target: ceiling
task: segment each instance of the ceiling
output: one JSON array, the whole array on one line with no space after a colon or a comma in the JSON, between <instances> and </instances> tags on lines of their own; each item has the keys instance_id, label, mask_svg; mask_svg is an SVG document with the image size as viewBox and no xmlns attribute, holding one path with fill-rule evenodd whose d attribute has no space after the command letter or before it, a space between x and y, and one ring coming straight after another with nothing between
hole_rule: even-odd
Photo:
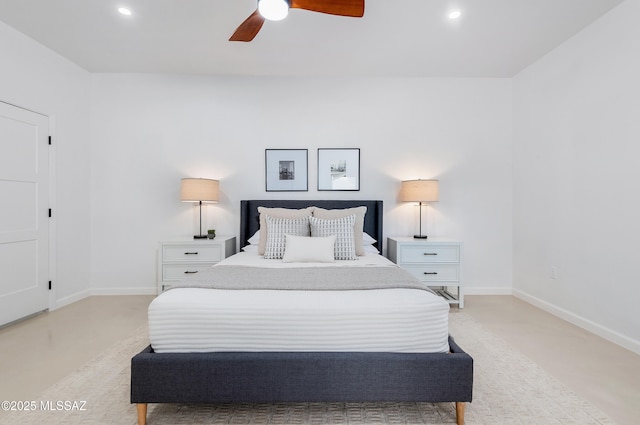
<instances>
[{"instance_id":1,"label":"ceiling","mask_svg":"<svg viewBox=\"0 0 640 425\"><path fill-rule=\"evenodd\" d=\"M238 25L256 9L256 0L0 0L0 20L64 56L88 71L96 73L175 73L241 75L322 76L472 77L511 77L620 3L618 0L366 0L364 18L347 18L294 9L284 21L266 23L252 43L226 41ZM463 15L455 21L448 20L447 12L457 6ZM127 18L116 11L121 5L130 8L133 14Z\"/></svg>"}]
</instances>

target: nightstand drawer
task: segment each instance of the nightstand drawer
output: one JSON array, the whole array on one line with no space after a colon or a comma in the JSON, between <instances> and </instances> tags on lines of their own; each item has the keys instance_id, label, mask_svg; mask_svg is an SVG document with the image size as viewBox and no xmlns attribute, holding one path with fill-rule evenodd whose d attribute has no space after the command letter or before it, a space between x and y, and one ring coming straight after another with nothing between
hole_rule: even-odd
<instances>
[{"instance_id":1,"label":"nightstand drawer","mask_svg":"<svg viewBox=\"0 0 640 425\"><path fill-rule=\"evenodd\" d=\"M163 248L163 262L218 262L223 259L221 246L218 244L210 246L202 245L195 246L191 245L165 245Z\"/></svg>"},{"instance_id":2,"label":"nightstand drawer","mask_svg":"<svg viewBox=\"0 0 640 425\"><path fill-rule=\"evenodd\" d=\"M406 264L407 263L436 263L447 262L458 263L460 260L460 254L459 245L440 245L436 246L420 245L404 245L400 247L399 254L398 263Z\"/></svg>"},{"instance_id":3,"label":"nightstand drawer","mask_svg":"<svg viewBox=\"0 0 640 425\"><path fill-rule=\"evenodd\" d=\"M157 290L158 294L170 287L172 282L180 281L203 271L235 253L236 247L236 238L232 236L218 236L214 240L202 239L183 241L171 241L161 242L157 251Z\"/></svg>"},{"instance_id":4,"label":"nightstand drawer","mask_svg":"<svg viewBox=\"0 0 640 425\"><path fill-rule=\"evenodd\" d=\"M194 264L173 264L169 265L162 265L162 281L173 281L182 280L191 275L196 274L213 266L212 265Z\"/></svg>"},{"instance_id":5,"label":"nightstand drawer","mask_svg":"<svg viewBox=\"0 0 640 425\"><path fill-rule=\"evenodd\" d=\"M434 264L432 265L417 266L411 265L403 265L403 267L421 281L426 282L459 282L459 268L457 264Z\"/></svg>"}]
</instances>

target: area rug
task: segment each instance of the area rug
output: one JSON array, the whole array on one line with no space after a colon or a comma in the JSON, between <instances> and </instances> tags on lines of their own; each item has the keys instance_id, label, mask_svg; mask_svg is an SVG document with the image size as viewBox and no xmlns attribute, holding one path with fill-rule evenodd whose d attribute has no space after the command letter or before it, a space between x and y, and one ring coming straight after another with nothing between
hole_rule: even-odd
<instances>
[{"instance_id":1,"label":"area rug","mask_svg":"<svg viewBox=\"0 0 640 425\"><path fill-rule=\"evenodd\" d=\"M466 405L466 425L616 425L605 414L586 402L527 358L498 337L492 334L465 313L456 311L450 314L450 332L460 346L474 358L474 387L473 402ZM130 358L149 344L145 328L136 330L132 336L123 340L51 387L35 400L12 405L15 410L6 411L4 402L0 417L0 423L7 425L54 424L64 425L97 424L128 425L136 424L136 408L129 403ZM454 403L284 403L280 404L221 404L191 405L175 404L149 404L148 425L209 424L282 424L312 425L337 424L351 425L386 424L429 425L456 424Z\"/></svg>"}]
</instances>

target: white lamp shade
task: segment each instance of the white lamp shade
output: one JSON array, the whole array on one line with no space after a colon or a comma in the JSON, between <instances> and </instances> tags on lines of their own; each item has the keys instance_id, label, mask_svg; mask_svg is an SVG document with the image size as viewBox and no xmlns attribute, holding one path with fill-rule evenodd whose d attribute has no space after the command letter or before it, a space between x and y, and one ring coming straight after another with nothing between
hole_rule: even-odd
<instances>
[{"instance_id":1,"label":"white lamp shade","mask_svg":"<svg viewBox=\"0 0 640 425\"><path fill-rule=\"evenodd\" d=\"M400 194L400 200L407 202L436 202L439 198L439 191L438 180L410 180L406 181L402 181L402 184Z\"/></svg>"},{"instance_id":2,"label":"white lamp shade","mask_svg":"<svg viewBox=\"0 0 640 425\"><path fill-rule=\"evenodd\" d=\"M197 178L183 178L181 181L181 189L180 200L183 202L217 202L219 194L219 181L217 180Z\"/></svg>"}]
</instances>

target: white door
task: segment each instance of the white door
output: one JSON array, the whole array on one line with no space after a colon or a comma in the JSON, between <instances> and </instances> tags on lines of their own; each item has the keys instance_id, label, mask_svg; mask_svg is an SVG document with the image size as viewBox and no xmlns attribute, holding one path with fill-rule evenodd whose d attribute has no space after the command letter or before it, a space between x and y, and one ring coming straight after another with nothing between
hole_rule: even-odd
<instances>
[{"instance_id":1,"label":"white door","mask_svg":"<svg viewBox=\"0 0 640 425\"><path fill-rule=\"evenodd\" d=\"M48 308L49 302L49 252L48 210L49 206L49 155L48 150L49 126L48 117L4 103L0 102L0 325L5 324Z\"/></svg>"}]
</instances>

